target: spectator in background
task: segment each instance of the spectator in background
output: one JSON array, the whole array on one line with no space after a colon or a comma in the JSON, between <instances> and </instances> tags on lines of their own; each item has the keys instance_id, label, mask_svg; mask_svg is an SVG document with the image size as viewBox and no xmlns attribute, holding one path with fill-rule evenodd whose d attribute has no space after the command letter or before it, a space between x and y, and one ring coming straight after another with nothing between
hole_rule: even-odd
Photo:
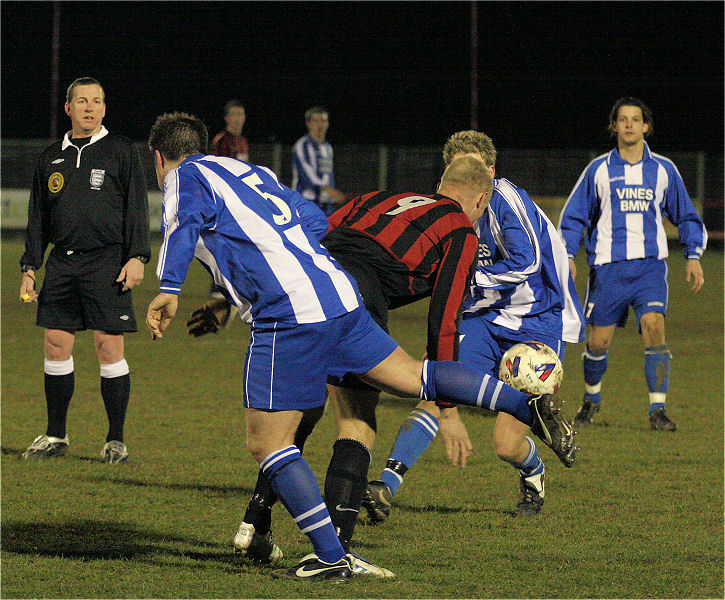
<instances>
[{"instance_id":1,"label":"spectator in background","mask_svg":"<svg viewBox=\"0 0 725 600\"><path fill-rule=\"evenodd\" d=\"M217 134L212 140L211 145L211 153L217 156L224 156L233 158L247 162L249 158L248 143L246 138L242 136L242 132L246 119L246 113L244 105L234 98L226 103L224 110L225 129Z\"/></svg>"},{"instance_id":2,"label":"spectator in background","mask_svg":"<svg viewBox=\"0 0 725 600\"><path fill-rule=\"evenodd\" d=\"M147 193L138 153L129 139L109 133L102 124L106 109L104 89L96 79L84 77L75 80L67 90L65 112L71 118L72 129L63 138L47 147L38 160L29 204L25 251L20 261L22 273L20 299L27 303L38 300L37 325L45 329L45 390L48 418L46 433L37 437L22 455L25 460L65 455L69 440L66 429L67 412L74 390L74 363L72 354L76 331L93 329L96 352L100 364L101 392L110 426L101 455L106 463L128 462L128 452L123 439L125 416L130 394L130 373L124 354L124 333L137 331L130 289L143 281L144 265L150 258L149 229ZM45 252L49 242L54 245L47 260L45 278L39 297L35 289L35 273L43 265Z\"/></svg>"},{"instance_id":3,"label":"spectator in background","mask_svg":"<svg viewBox=\"0 0 725 600\"><path fill-rule=\"evenodd\" d=\"M690 199L680 174L672 161L651 151L645 140L653 131L652 113L640 99L625 97L618 100L611 109L609 120L610 134L617 139L617 147L592 161L580 176L561 213L559 228L569 254L572 274L577 275L574 258L584 237L590 271L585 301L585 314L589 328L583 362L585 393L574 423L580 427L590 424L599 409L601 400L601 382L607 368L608 352L616 326L624 327L632 304L644 344L644 371L649 393L649 419L651 430L676 431L676 426L666 413L666 395L668 390L671 358L665 338L665 316L668 298L667 238L664 227L664 216L677 226L687 260L685 276L694 293L703 287L704 277L699 260L707 245L707 232Z\"/></svg>"},{"instance_id":4,"label":"spectator in background","mask_svg":"<svg viewBox=\"0 0 725 600\"><path fill-rule=\"evenodd\" d=\"M247 162L249 158L248 143L246 138L241 135L246 119L246 113L244 105L237 99L232 99L225 104L224 111L225 129L217 134L211 141L211 154L233 158ZM222 330L231 324L238 311L237 306L231 306L230 310L220 315L220 323ZM220 299L224 297L222 293L217 290L213 281L210 286L209 294L211 298Z\"/></svg>"},{"instance_id":5,"label":"spectator in background","mask_svg":"<svg viewBox=\"0 0 725 600\"><path fill-rule=\"evenodd\" d=\"M329 115L328 110L320 106L315 106L305 111L305 118L308 134L297 140L293 148L293 174L292 187L304 197L314 202L329 216L341 205L346 202L346 195L335 188L333 162L333 148L325 139L329 124Z\"/></svg>"}]
</instances>

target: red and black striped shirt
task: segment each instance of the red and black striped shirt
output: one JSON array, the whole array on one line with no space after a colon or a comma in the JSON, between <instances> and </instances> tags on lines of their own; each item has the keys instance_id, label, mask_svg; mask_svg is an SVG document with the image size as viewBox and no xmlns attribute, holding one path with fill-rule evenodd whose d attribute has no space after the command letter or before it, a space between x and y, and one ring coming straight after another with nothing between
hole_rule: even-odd
<instances>
[{"instance_id":1,"label":"red and black striped shirt","mask_svg":"<svg viewBox=\"0 0 725 600\"><path fill-rule=\"evenodd\" d=\"M248 161L248 143L246 138L240 135L236 135L224 130L214 137L211 142L211 151L213 155L229 157L241 160Z\"/></svg>"},{"instance_id":2,"label":"red and black striped shirt","mask_svg":"<svg viewBox=\"0 0 725 600\"><path fill-rule=\"evenodd\" d=\"M477 254L478 239L471 223L458 203L440 194L426 195L377 191L354 198L329 217L330 229L323 243L341 247L352 247L365 254L366 264L374 269L380 280L391 309L430 296L427 353L431 360L456 360L458 353L458 327L461 305L471 279Z\"/></svg>"}]
</instances>

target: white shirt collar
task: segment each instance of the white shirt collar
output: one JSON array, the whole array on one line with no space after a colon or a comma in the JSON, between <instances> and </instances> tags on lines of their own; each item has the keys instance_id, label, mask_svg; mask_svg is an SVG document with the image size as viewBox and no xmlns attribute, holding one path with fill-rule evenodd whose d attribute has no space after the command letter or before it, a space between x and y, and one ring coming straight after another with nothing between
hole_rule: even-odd
<instances>
[{"instance_id":1,"label":"white shirt collar","mask_svg":"<svg viewBox=\"0 0 725 600\"><path fill-rule=\"evenodd\" d=\"M104 137L110 132L102 125L98 132L91 136L89 144L94 143ZM69 146L73 145L74 147L78 147L74 145L70 142L72 131L68 131L65 135L63 139L62 146L62 150L64 150Z\"/></svg>"}]
</instances>

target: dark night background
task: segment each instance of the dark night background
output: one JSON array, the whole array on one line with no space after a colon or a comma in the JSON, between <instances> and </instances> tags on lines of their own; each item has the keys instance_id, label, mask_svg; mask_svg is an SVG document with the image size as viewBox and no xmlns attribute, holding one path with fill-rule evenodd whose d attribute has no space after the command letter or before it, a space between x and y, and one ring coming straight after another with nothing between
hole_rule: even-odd
<instances>
[{"instance_id":1,"label":"dark night background","mask_svg":"<svg viewBox=\"0 0 725 600\"><path fill-rule=\"evenodd\" d=\"M247 106L248 120L244 132L251 142L291 142L304 133L303 111L314 103L330 108L331 125L328 137L333 143L441 144L451 132L470 127L470 2L61 2L58 132L66 131L69 121L61 109L66 86L76 77L90 74L105 84L108 128L143 141L157 114L172 110L188 110L203 118L213 134L222 127L221 108L227 99L238 96ZM611 145L605 129L609 108L620 95L636 95L648 103L654 114L655 132L651 142L656 151L694 150L721 154L723 147L723 2L482 2L478 4L479 59L479 128L492 136L499 148L607 148ZM2 137L45 137L49 136L52 2L3 2L2 8Z\"/></svg>"}]
</instances>

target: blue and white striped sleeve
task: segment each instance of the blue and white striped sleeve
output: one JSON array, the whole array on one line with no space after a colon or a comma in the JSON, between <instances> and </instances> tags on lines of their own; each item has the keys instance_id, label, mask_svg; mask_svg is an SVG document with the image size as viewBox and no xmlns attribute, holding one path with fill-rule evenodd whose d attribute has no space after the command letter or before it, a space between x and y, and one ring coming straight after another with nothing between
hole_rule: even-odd
<instances>
[{"instance_id":1,"label":"blue and white striped sleeve","mask_svg":"<svg viewBox=\"0 0 725 600\"><path fill-rule=\"evenodd\" d=\"M475 284L481 288L502 290L515 288L541 269L541 252L540 241L537 233L538 225L532 221L521 198L514 195L497 206L496 215L498 226L494 235L497 245L502 251L503 259L488 265L478 265L475 275ZM526 194L524 190L518 190L518 194Z\"/></svg>"},{"instance_id":2,"label":"blue and white striped sleeve","mask_svg":"<svg viewBox=\"0 0 725 600\"><path fill-rule=\"evenodd\" d=\"M187 171L178 169L168 174L164 183L164 193L162 217L162 230L164 237L159 253L159 258L156 273L160 281L160 292L178 294L187 275L204 222L212 220L215 210L214 199L208 197L209 193L201 186L200 182Z\"/></svg>"},{"instance_id":3,"label":"blue and white striped sleeve","mask_svg":"<svg viewBox=\"0 0 725 600\"><path fill-rule=\"evenodd\" d=\"M569 196L560 214L558 230L563 240L569 257L574 258L579 248L584 232L590 224L597 200L597 192L594 177L596 171L592 161L582 173Z\"/></svg>"},{"instance_id":4,"label":"blue and white striped sleeve","mask_svg":"<svg viewBox=\"0 0 725 600\"><path fill-rule=\"evenodd\" d=\"M329 228L329 224L328 219L324 212L313 202L308 200L298 193L288 188L292 201L293 206L304 225L315 237L319 242L323 239Z\"/></svg>"},{"instance_id":5,"label":"blue and white striped sleeve","mask_svg":"<svg viewBox=\"0 0 725 600\"><path fill-rule=\"evenodd\" d=\"M678 227L680 241L683 246L684 256L689 259L700 259L706 247L708 237L706 229L691 200L679 172L673 163L665 163L669 179L663 213L670 221Z\"/></svg>"}]
</instances>

